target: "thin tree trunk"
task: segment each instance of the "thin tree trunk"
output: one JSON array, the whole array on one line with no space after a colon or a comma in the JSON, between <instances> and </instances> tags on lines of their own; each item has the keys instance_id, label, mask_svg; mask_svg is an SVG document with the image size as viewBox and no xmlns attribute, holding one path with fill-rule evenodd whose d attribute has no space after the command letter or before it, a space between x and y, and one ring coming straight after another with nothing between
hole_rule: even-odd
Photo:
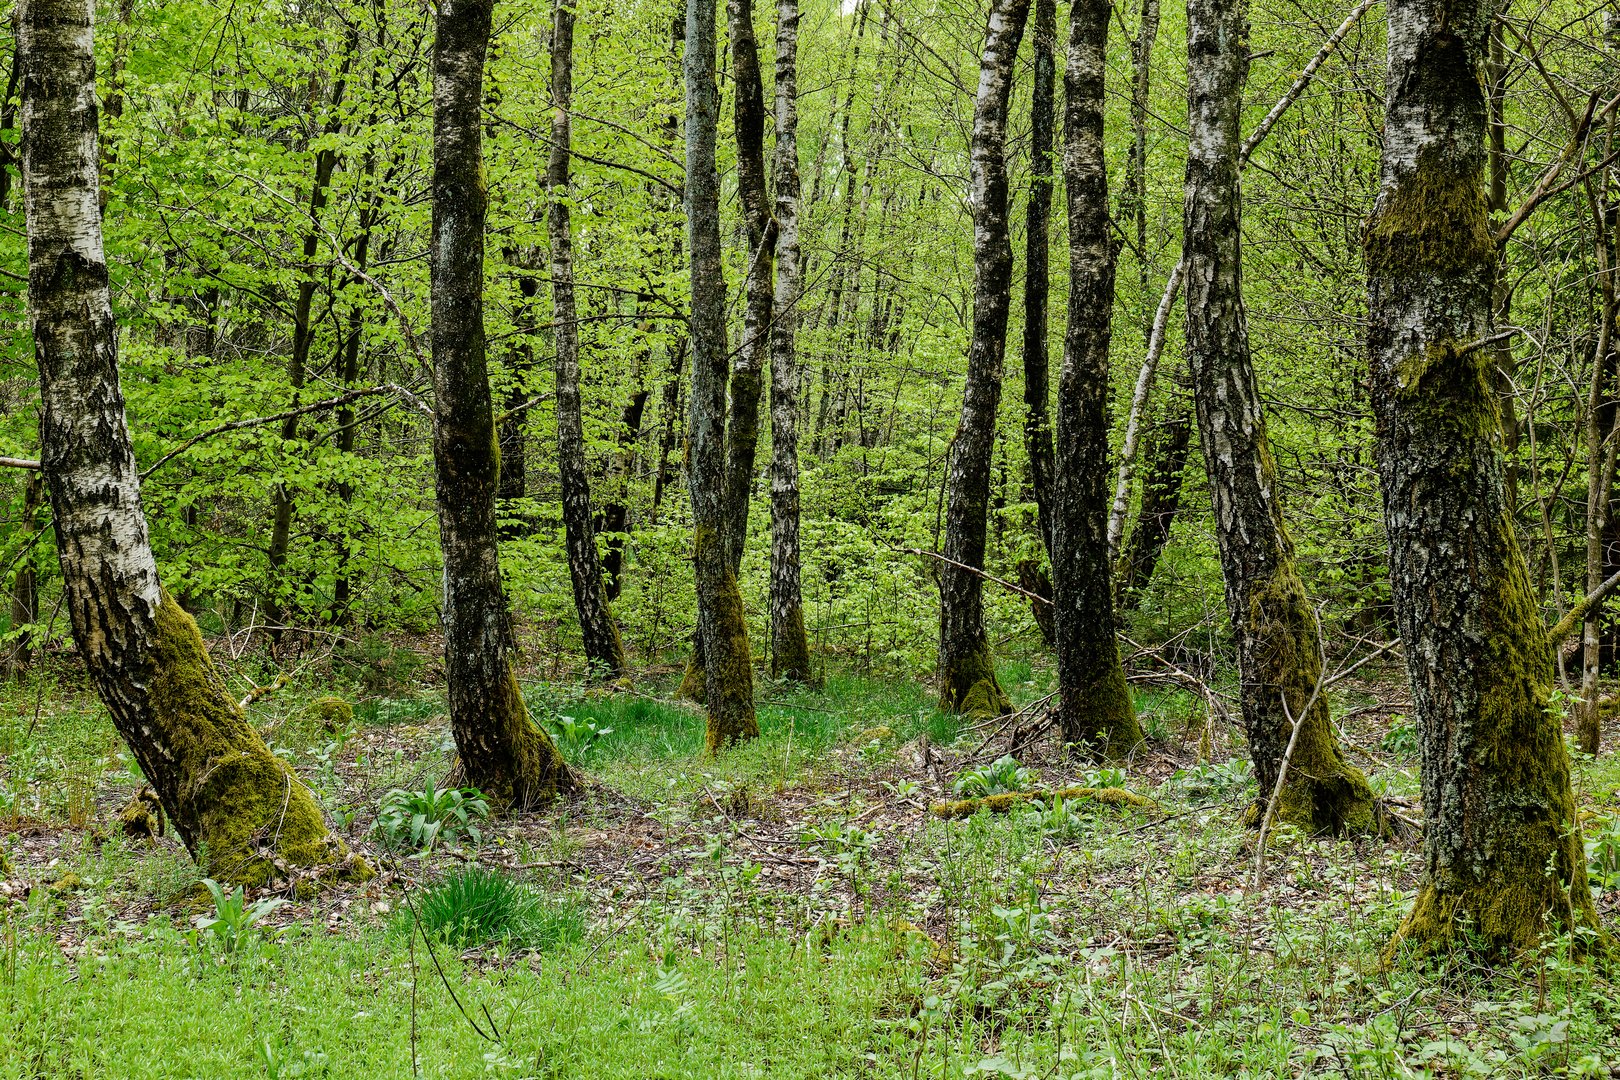
<instances>
[{"instance_id":1,"label":"thin tree trunk","mask_svg":"<svg viewBox=\"0 0 1620 1080\"><path fill-rule=\"evenodd\" d=\"M35 649L35 632L31 629L23 630L38 621L38 583L33 552L34 538L39 531L39 512L44 496L40 474L35 470L24 477L24 495L18 539L22 554L17 563L11 588L9 611L11 630L16 636L5 659L4 670L14 675L23 672L33 661Z\"/></svg>"},{"instance_id":2,"label":"thin tree trunk","mask_svg":"<svg viewBox=\"0 0 1620 1080\"><path fill-rule=\"evenodd\" d=\"M527 435L530 410L524 407L529 398L526 376L532 370L535 360L535 342L538 336L540 279L530 265L520 269L517 277L518 295L515 314L518 328L509 357L512 379L498 423L498 441L501 465L496 503L509 503L527 497ZM524 522L512 522L504 526L502 536L508 539L522 535L529 526ZM527 257L519 255L520 264L528 263Z\"/></svg>"},{"instance_id":3,"label":"thin tree trunk","mask_svg":"<svg viewBox=\"0 0 1620 1080\"><path fill-rule=\"evenodd\" d=\"M975 100L970 152L974 266L973 330L968 353L963 412L950 453L943 561L939 573L941 594L938 676L942 709L969 715L1000 715L1010 710L1010 701L998 682L984 626L982 580L977 572L984 565L991 465L1004 362L1012 268L1005 141L1013 65L1030 8L1030 0L993 0Z\"/></svg>"},{"instance_id":4,"label":"thin tree trunk","mask_svg":"<svg viewBox=\"0 0 1620 1080\"><path fill-rule=\"evenodd\" d=\"M306 379L308 363L314 337L313 302L318 286L315 263L322 236L320 216L325 207L338 156L335 147L327 144L316 152L308 207L309 225L303 238L301 272L294 312L292 350L288 362L288 375L293 391L292 407L296 408ZM288 554L294 506L293 493L285 482L278 483L273 493L272 533L268 551L268 579L264 602L268 622L278 625L285 621L283 601L284 569ZM345 95L348 73L358 46L358 30L353 30L346 36L344 54L332 91L329 118L322 128L322 135L331 136L341 128L338 110ZM291 417L282 424L280 434L286 448L297 440L299 417Z\"/></svg>"},{"instance_id":5,"label":"thin tree trunk","mask_svg":"<svg viewBox=\"0 0 1620 1080\"><path fill-rule=\"evenodd\" d=\"M195 623L161 587L147 531L117 369L117 339L101 238L92 0L26 0L20 18L23 129L22 152L29 254L30 310L41 389L41 454L74 638L104 704L191 854L206 858L206 872L221 880L259 885L281 876L283 867L313 869L342 863L356 876L370 873L328 829L315 799L249 725L211 662Z\"/></svg>"},{"instance_id":6,"label":"thin tree trunk","mask_svg":"<svg viewBox=\"0 0 1620 1080\"><path fill-rule=\"evenodd\" d=\"M796 342L802 286L798 227L800 186L797 134L797 52L799 13L797 0L777 0L776 68L774 89L776 150L774 164L777 268L771 336L771 571L770 604L773 678L806 683L812 679L809 645L804 620L800 568L800 506L798 452L798 399L800 379Z\"/></svg>"},{"instance_id":7,"label":"thin tree trunk","mask_svg":"<svg viewBox=\"0 0 1620 1080\"><path fill-rule=\"evenodd\" d=\"M498 467L495 427L487 372L483 304L483 254L487 206L479 120L484 66L491 30L492 0L447 0L439 9L432 58L433 101L433 210L430 261L434 403L434 455L444 577L443 622L450 719L464 778L500 806L528 807L573 787L572 777L550 738L529 717L515 671L516 648L501 582L495 509Z\"/></svg>"},{"instance_id":8,"label":"thin tree trunk","mask_svg":"<svg viewBox=\"0 0 1620 1080\"><path fill-rule=\"evenodd\" d=\"M642 320L639 325L645 343L637 346L631 376L631 389L620 416L617 445L612 468L613 490L611 497L604 503L601 515L601 532L605 535L602 562L606 595L610 602L617 600L622 593L624 553L630 525L630 481L635 465L646 405L650 396L645 373L653 327L650 321ZM638 296L638 305L650 304L651 296Z\"/></svg>"},{"instance_id":9,"label":"thin tree trunk","mask_svg":"<svg viewBox=\"0 0 1620 1080\"><path fill-rule=\"evenodd\" d=\"M1063 165L1069 216L1069 303L1057 406L1057 451L1052 508L1052 566L1060 719L1066 741L1085 748L1093 756L1121 760L1144 741L1117 646L1111 557L1106 532L1108 501L1108 361L1116 267L1108 210L1104 128L1104 101L1109 1L1074 0L1066 62Z\"/></svg>"},{"instance_id":10,"label":"thin tree trunk","mask_svg":"<svg viewBox=\"0 0 1620 1080\"><path fill-rule=\"evenodd\" d=\"M1364 775L1344 759L1332 727L1326 697L1318 692L1322 661L1317 624L1296 568L1292 545L1286 530L1250 352L1242 295L1239 117L1248 67L1247 0L1191 0L1188 9L1188 96L1190 147L1186 173L1185 240L1187 339L1200 432L1212 496L1228 607L1239 652L1242 715L1263 801L1272 797L1286 748L1293 747L1274 817L1313 832L1366 832L1378 826L1373 799ZM1257 821L1266 813L1262 803L1251 816Z\"/></svg>"},{"instance_id":11,"label":"thin tree trunk","mask_svg":"<svg viewBox=\"0 0 1620 1080\"><path fill-rule=\"evenodd\" d=\"M716 0L688 0L686 11L686 49L683 63L686 91L686 186L687 246L690 258L692 377L688 430L689 450L688 475L694 523L693 559L698 603L698 638L704 659L708 751L758 736L753 699L751 650L740 590L726 553L726 365L725 289L720 236L719 183L715 160L718 129L719 94L715 78L716 46Z\"/></svg>"},{"instance_id":12,"label":"thin tree trunk","mask_svg":"<svg viewBox=\"0 0 1620 1080\"><path fill-rule=\"evenodd\" d=\"M1034 0L1033 54L1034 74L1031 102L1031 176L1026 218L1026 259L1023 349L1025 417L1024 432L1031 484L1037 509L1037 525L1049 560L1053 557L1054 448L1049 404L1050 394L1048 342L1049 260L1055 114L1056 0Z\"/></svg>"},{"instance_id":13,"label":"thin tree trunk","mask_svg":"<svg viewBox=\"0 0 1620 1080\"><path fill-rule=\"evenodd\" d=\"M573 593L591 678L610 680L624 676L628 669L619 632L608 603L596 541L586 462L580 383L579 336L573 278L570 195L571 117L574 13L569 0L555 0L552 46L551 94L553 103L552 135L547 177L549 205L548 217L554 304L555 382L560 484L566 547Z\"/></svg>"},{"instance_id":14,"label":"thin tree trunk","mask_svg":"<svg viewBox=\"0 0 1620 1080\"><path fill-rule=\"evenodd\" d=\"M1533 951L1553 925L1596 927L1566 753L1557 716L1548 709L1552 664L1549 646L1505 499L1499 411L1488 365L1492 286L1496 259L1483 190L1487 111L1480 80L1493 10L1488 0L1461 0L1439 9L1421 0L1389 0L1389 69L1381 184L1365 237L1369 284L1369 352L1392 592L1419 722L1424 821L1424 882L1387 955L1406 944L1422 950L1466 939L1503 952Z\"/></svg>"},{"instance_id":15,"label":"thin tree trunk","mask_svg":"<svg viewBox=\"0 0 1620 1080\"><path fill-rule=\"evenodd\" d=\"M1194 418L1191 396L1172 398L1165 406L1165 414L1149 437L1145 449L1142 495L1135 523L1120 555L1118 589L1120 608L1126 611L1133 610L1139 603L1142 591L1150 583L1159 558L1168 542L1179 509L1185 469L1189 455Z\"/></svg>"},{"instance_id":16,"label":"thin tree trunk","mask_svg":"<svg viewBox=\"0 0 1620 1080\"><path fill-rule=\"evenodd\" d=\"M758 438L764 362L768 350L773 301L775 226L767 194L764 149L765 109L757 43L752 20L752 0L728 0L732 72L735 82L734 127L737 144L737 182L746 228L748 258L745 291L744 325L730 375L726 446L725 544L728 563L734 576L739 573L746 535Z\"/></svg>"}]
</instances>

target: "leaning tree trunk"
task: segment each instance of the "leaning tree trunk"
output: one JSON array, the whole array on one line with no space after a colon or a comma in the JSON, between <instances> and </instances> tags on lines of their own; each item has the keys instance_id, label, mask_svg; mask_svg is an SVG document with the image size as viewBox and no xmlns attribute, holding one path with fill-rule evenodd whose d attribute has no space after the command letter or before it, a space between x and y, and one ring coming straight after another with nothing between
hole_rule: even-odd
<instances>
[{"instance_id":1,"label":"leaning tree trunk","mask_svg":"<svg viewBox=\"0 0 1620 1080\"><path fill-rule=\"evenodd\" d=\"M798 237L800 187L797 138L796 65L799 14L797 0L777 0L776 66L774 91L776 144L774 166L777 223L776 256L777 268L771 332L771 570L770 603L773 677L806 683L812 678L809 646L804 620L800 568L800 506L798 460L798 401L800 374L796 352L802 267Z\"/></svg>"},{"instance_id":2,"label":"leaning tree trunk","mask_svg":"<svg viewBox=\"0 0 1620 1080\"><path fill-rule=\"evenodd\" d=\"M103 702L188 849L214 878L251 885L337 863L358 874L370 873L328 829L315 799L249 725L205 651L196 624L161 586L150 545L117 371L117 341L102 243L92 0L28 0L20 14L23 179L28 233L30 313L41 388L41 453L74 638Z\"/></svg>"},{"instance_id":3,"label":"leaning tree trunk","mask_svg":"<svg viewBox=\"0 0 1620 1080\"><path fill-rule=\"evenodd\" d=\"M969 715L1000 715L1010 710L1010 701L997 680L992 653L984 630L982 572L985 553L990 473L1004 361L1012 271L1005 138L1013 65L1030 8L1030 0L993 0L975 101L970 153L975 277L972 335L968 353L963 412L949 458L944 556L940 571L941 606L938 673L942 708Z\"/></svg>"},{"instance_id":4,"label":"leaning tree trunk","mask_svg":"<svg viewBox=\"0 0 1620 1080\"><path fill-rule=\"evenodd\" d=\"M1487 113L1480 79L1494 7L1482 0L1460 0L1439 9L1422 0L1390 0L1386 114L1381 184L1365 237L1369 285L1369 351L1392 592L1419 722L1424 816L1424 879L1418 898L1390 945L1390 957L1404 944L1423 950L1470 938L1493 952L1533 951L1549 929L1597 926L1558 715L1549 708L1552 656L1505 498L1499 411L1490 370L1491 297L1496 258L1482 185Z\"/></svg>"},{"instance_id":5,"label":"leaning tree trunk","mask_svg":"<svg viewBox=\"0 0 1620 1080\"><path fill-rule=\"evenodd\" d=\"M493 0L444 0L439 9L432 59L433 100L433 209L430 259L432 367L435 394L434 453L444 575L443 619L450 718L464 778L500 806L527 807L572 787L572 777L550 738L530 720L516 677L514 638L502 589L495 508L498 473L495 427L487 372L483 304L483 254L487 201L479 124L484 64L490 35Z\"/></svg>"},{"instance_id":6,"label":"leaning tree trunk","mask_svg":"<svg viewBox=\"0 0 1620 1080\"><path fill-rule=\"evenodd\" d=\"M689 483L694 523L693 559L698 605L698 641L704 660L708 751L758 736L753 699L751 650L740 590L726 550L727 521L725 440L727 351L716 151L719 99L715 76L716 44L715 0L687 0L684 65L687 106L686 185L687 243L690 259L692 375L689 421Z\"/></svg>"},{"instance_id":7,"label":"leaning tree trunk","mask_svg":"<svg viewBox=\"0 0 1620 1080\"><path fill-rule=\"evenodd\" d=\"M549 199L548 220L554 300L556 417L562 507L568 565L590 677L609 680L623 677L628 670L621 639L608 602L601 561L597 550L586 462L580 385L579 336L574 290L569 197L571 142L571 110L574 13L569 0L557 0L554 13L551 86L553 106L552 137L547 176Z\"/></svg>"},{"instance_id":8,"label":"leaning tree trunk","mask_svg":"<svg viewBox=\"0 0 1620 1080\"><path fill-rule=\"evenodd\" d=\"M1141 500L1134 525L1119 557L1117 588L1121 610L1134 610L1151 581L1159 559L1168 541L1180 508L1183 479L1191 444L1191 433L1194 421L1191 402L1177 395L1165 403L1164 412L1145 444Z\"/></svg>"},{"instance_id":9,"label":"leaning tree trunk","mask_svg":"<svg viewBox=\"0 0 1620 1080\"><path fill-rule=\"evenodd\" d=\"M1024 435L1031 485L1037 510L1037 526L1049 561L1053 556L1053 498L1054 450L1049 405L1050 391L1048 343L1049 259L1055 116L1055 68L1056 0L1034 0L1033 54L1034 73L1030 112L1031 136L1031 175L1026 217L1026 259L1023 349L1025 416Z\"/></svg>"},{"instance_id":10,"label":"leaning tree trunk","mask_svg":"<svg viewBox=\"0 0 1620 1080\"><path fill-rule=\"evenodd\" d=\"M1296 568L1293 548L1283 522L1275 468L1269 449L1248 339L1241 284L1239 119L1248 66L1247 0L1190 0L1188 10L1188 90L1190 149L1187 163L1184 231L1188 353L1201 438L1211 490L1228 607L1239 651L1242 714L1262 800L1270 800L1287 747L1293 746L1275 817L1311 831L1362 832L1377 827L1373 797L1363 774L1343 758L1320 687L1322 660L1315 618Z\"/></svg>"},{"instance_id":11,"label":"leaning tree trunk","mask_svg":"<svg viewBox=\"0 0 1620 1080\"><path fill-rule=\"evenodd\" d=\"M1054 622L1058 668L1059 714L1065 739L1100 757L1120 759L1135 751L1143 739L1117 646L1111 557L1107 536L1108 492L1108 360L1116 267L1108 209L1104 130L1104 98L1109 0L1074 0L1066 64L1063 166L1069 209L1069 303L1057 405L1057 452L1052 509Z\"/></svg>"}]
</instances>

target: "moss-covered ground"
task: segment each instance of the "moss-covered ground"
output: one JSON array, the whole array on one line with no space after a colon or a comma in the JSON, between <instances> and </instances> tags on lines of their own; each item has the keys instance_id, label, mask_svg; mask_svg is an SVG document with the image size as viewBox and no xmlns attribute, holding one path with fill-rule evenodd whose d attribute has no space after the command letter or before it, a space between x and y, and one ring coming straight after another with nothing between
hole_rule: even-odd
<instances>
[{"instance_id":1,"label":"moss-covered ground","mask_svg":"<svg viewBox=\"0 0 1620 1080\"><path fill-rule=\"evenodd\" d=\"M760 740L706 758L703 712L665 699L655 683L617 694L526 681L527 699L584 781L581 796L500 821L418 859L384 845L371 829L385 791L437 783L451 765L441 692L430 685L350 686L310 674L253 703L249 716L379 874L270 911L232 947L203 921L219 914L173 835L152 844L122 836L117 815L140 781L100 708L65 665L0 693L0 1077L622 1077L1609 1076L1620 1059L1620 1002L1609 970L1565 960L1567 941L1493 971L1462 955L1384 969L1379 954L1416 892L1416 842L1313 838L1279 826L1254 889L1254 834L1237 821L1256 793L1236 735L1181 690L1133 683L1148 747L1116 772L1066 762L1041 707L976 725L938 712L927 687L833 676L815 693L759 682ZM470 861L501 869L583 915L583 932L534 949L500 941L462 949L410 933L413 897ZM1416 743L1394 687L1371 680L1331 701L1349 753L1396 815L1417 820ZM1153 798L1154 809L1073 800L944 822L929 812L963 773L1011 751L1030 771L1030 788L1121 787ZM1620 761L1576 760L1577 793L1593 840L1620 810ZM999 673L1016 706L1034 706L1052 690L1049 670L1009 663ZM1620 888L1597 901L1612 929ZM318 701L334 695L352 703L352 719ZM1613 866L1620 887L1620 828L1613 829Z\"/></svg>"}]
</instances>

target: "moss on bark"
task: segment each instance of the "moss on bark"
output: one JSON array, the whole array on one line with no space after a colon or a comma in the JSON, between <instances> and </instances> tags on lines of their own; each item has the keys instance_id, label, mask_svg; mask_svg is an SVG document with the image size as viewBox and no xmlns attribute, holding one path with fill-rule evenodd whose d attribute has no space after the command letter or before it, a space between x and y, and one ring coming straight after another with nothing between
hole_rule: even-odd
<instances>
[{"instance_id":1,"label":"moss on bark","mask_svg":"<svg viewBox=\"0 0 1620 1080\"><path fill-rule=\"evenodd\" d=\"M232 700L207 654L195 622L165 591L156 612L149 697L155 725L167 735L165 744L175 759L153 767L180 779L182 783L166 785L170 816L193 854L206 853L205 871L216 880L260 886L287 871L339 867L348 878L371 876L368 865L350 855L342 840L330 833L314 797L291 772L285 762L271 753Z\"/></svg>"},{"instance_id":2,"label":"moss on bark","mask_svg":"<svg viewBox=\"0 0 1620 1080\"><path fill-rule=\"evenodd\" d=\"M1371 275L1451 274L1474 271L1495 259L1495 244L1490 232L1485 194L1477 179L1448 168L1432 168L1420 158L1416 171L1407 181L1395 187L1371 219L1364 238L1368 270Z\"/></svg>"},{"instance_id":3,"label":"moss on bark","mask_svg":"<svg viewBox=\"0 0 1620 1080\"><path fill-rule=\"evenodd\" d=\"M978 647L952 662L940 675L942 710L973 718L1002 716L1011 711L1011 701L999 684L988 644L981 641Z\"/></svg>"},{"instance_id":4,"label":"moss on bark","mask_svg":"<svg viewBox=\"0 0 1620 1080\"><path fill-rule=\"evenodd\" d=\"M753 703L752 658L741 594L734 577L726 573L719 589L708 598L714 638L704 647L707 672L704 695L708 710L706 749L711 754L723 748L758 737L759 729Z\"/></svg>"},{"instance_id":5,"label":"moss on bark","mask_svg":"<svg viewBox=\"0 0 1620 1080\"><path fill-rule=\"evenodd\" d=\"M1299 725L1287 774L1277 800L1276 819L1312 833L1339 835L1381 832L1385 826L1364 773L1346 760L1332 729L1328 701L1314 689L1322 674L1315 620L1289 552L1269 579L1254 584L1249 591L1248 631L1253 637L1254 672L1260 684L1256 713L1274 720L1276 731L1251 733L1251 740L1274 758L1256 770L1267 798L1291 735L1290 718ZM1260 813L1251 810L1250 820L1257 825ZM1286 701L1286 714L1279 708Z\"/></svg>"}]
</instances>

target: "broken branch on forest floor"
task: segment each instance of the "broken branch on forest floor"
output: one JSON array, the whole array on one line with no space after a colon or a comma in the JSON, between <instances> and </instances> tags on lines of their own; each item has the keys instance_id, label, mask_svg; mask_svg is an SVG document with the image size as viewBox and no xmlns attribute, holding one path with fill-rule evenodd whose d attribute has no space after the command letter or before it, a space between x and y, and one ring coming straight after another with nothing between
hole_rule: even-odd
<instances>
[{"instance_id":1,"label":"broken branch on forest floor","mask_svg":"<svg viewBox=\"0 0 1620 1080\"><path fill-rule=\"evenodd\" d=\"M982 797L936 803L930 809L932 816L947 820L969 818L981 809L996 813L1006 813L1015 807L1038 799L1050 803L1058 799L1069 800L1088 800L1114 806L1125 806L1146 809L1157 809L1159 804L1151 798L1117 787L1098 788L1074 786L1065 788L1022 792L1010 792Z\"/></svg>"}]
</instances>

